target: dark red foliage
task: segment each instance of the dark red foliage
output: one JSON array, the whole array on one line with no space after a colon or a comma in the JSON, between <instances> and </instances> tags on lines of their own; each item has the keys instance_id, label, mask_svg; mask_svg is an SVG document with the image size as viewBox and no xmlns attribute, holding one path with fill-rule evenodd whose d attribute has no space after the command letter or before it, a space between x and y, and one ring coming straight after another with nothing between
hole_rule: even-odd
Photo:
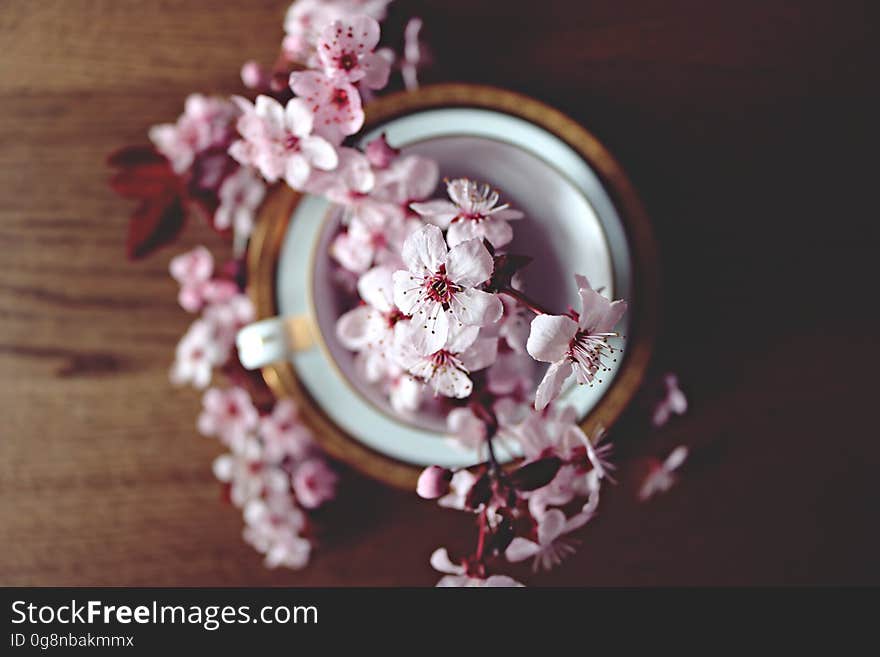
<instances>
[{"instance_id":1,"label":"dark red foliage","mask_svg":"<svg viewBox=\"0 0 880 657\"><path fill-rule=\"evenodd\" d=\"M110 178L110 186L122 197L141 201L130 218L127 242L127 254L130 259L139 259L175 239L183 226L186 215L182 180L173 170L167 159L150 146L133 147L129 146L116 151L108 157L108 165L121 169Z\"/></svg>"},{"instance_id":2,"label":"dark red foliage","mask_svg":"<svg viewBox=\"0 0 880 657\"><path fill-rule=\"evenodd\" d=\"M532 491L547 485L554 479L562 464L561 458L555 456L550 456L525 464L509 475L508 481L511 486L521 491Z\"/></svg>"},{"instance_id":3,"label":"dark red foliage","mask_svg":"<svg viewBox=\"0 0 880 657\"><path fill-rule=\"evenodd\" d=\"M482 504L487 503L492 496L492 480L488 472L484 472L474 483L468 492L465 499L465 504L467 508L476 509Z\"/></svg>"}]
</instances>

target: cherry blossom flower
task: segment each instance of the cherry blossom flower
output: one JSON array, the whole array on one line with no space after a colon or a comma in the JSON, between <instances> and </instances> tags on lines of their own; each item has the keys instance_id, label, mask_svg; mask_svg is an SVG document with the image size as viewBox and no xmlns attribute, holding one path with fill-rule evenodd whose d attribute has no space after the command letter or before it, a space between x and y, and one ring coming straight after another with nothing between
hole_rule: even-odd
<instances>
[{"instance_id":1,"label":"cherry blossom flower","mask_svg":"<svg viewBox=\"0 0 880 657\"><path fill-rule=\"evenodd\" d=\"M510 208L508 204L498 205L499 194L486 184L481 185L465 178L461 178L447 182L447 193L452 201L436 200L423 203L414 203L409 206L427 220L443 228L448 228L447 239L451 248L470 239L486 240L496 248L503 247L511 241L514 232L507 222L522 218L523 213Z\"/></svg>"},{"instance_id":2,"label":"cherry blossom flower","mask_svg":"<svg viewBox=\"0 0 880 657\"><path fill-rule=\"evenodd\" d=\"M330 172L314 171L303 190L310 194L324 196L331 201L350 209L356 209L365 204L371 204L375 201L367 194L375 187L375 175L367 157L358 150L344 146L337 149L338 161L338 167Z\"/></svg>"},{"instance_id":3,"label":"cherry blossom flower","mask_svg":"<svg viewBox=\"0 0 880 657\"><path fill-rule=\"evenodd\" d=\"M560 509L550 509L538 520L537 542L531 541L522 537L515 537L506 549L505 556L509 562L519 562L534 557L533 570L537 571L539 567L548 570L557 565L565 558L575 552L572 542L562 537L590 521L590 515L583 513L578 514L568 519Z\"/></svg>"},{"instance_id":4,"label":"cherry blossom flower","mask_svg":"<svg viewBox=\"0 0 880 657\"><path fill-rule=\"evenodd\" d=\"M507 576L501 575L494 575L484 578L471 577L466 574L466 568L462 565L452 562L445 548L439 548L431 554L430 562L433 568L439 572L448 574L437 583L436 587L522 587L522 584Z\"/></svg>"},{"instance_id":5,"label":"cherry blossom flower","mask_svg":"<svg viewBox=\"0 0 880 657\"><path fill-rule=\"evenodd\" d=\"M334 21L324 28L318 40L317 47L318 59L326 75L333 80L348 83L359 82L369 89L380 89L387 85L390 69L388 60L374 52L380 37L380 28L377 20L365 15L361 15Z\"/></svg>"},{"instance_id":6,"label":"cherry blossom flower","mask_svg":"<svg viewBox=\"0 0 880 657\"><path fill-rule=\"evenodd\" d=\"M371 165L378 169L387 169L400 154L400 150L395 148L391 147L386 138L384 131L381 135L367 143L364 153Z\"/></svg>"},{"instance_id":7,"label":"cherry blossom flower","mask_svg":"<svg viewBox=\"0 0 880 657\"><path fill-rule=\"evenodd\" d=\"M411 204L416 201L421 201L433 194L439 179L439 167L434 160L415 155L408 155L397 158L385 167L379 168L376 172L376 184L371 196L376 199L397 205L408 214L412 215Z\"/></svg>"},{"instance_id":8,"label":"cherry blossom flower","mask_svg":"<svg viewBox=\"0 0 880 657\"><path fill-rule=\"evenodd\" d=\"M645 501L658 494L668 491L674 485L677 480L675 472L682 466L688 455L688 449L684 446L679 446L674 449L664 461L655 460L651 465L650 470L641 487L638 496L641 501Z\"/></svg>"},{"instance_id":9,"label":"cherry blossom flower","mask_svg":"<svg viewBox=\"0 0 880 657\"><path fill-rule=\"evenodd\" d=\"M436 394L457 398L464 398L470 395L474 385L469 376L470 373L487 367L496 358L497 340L490 338L479 338L479 327L468 327L455 324L449 329L448 340L442 348L434 352L426 353L419 346L423 332L413 321L397 326L395 331L394 356L397 362L413 376L431 386Z\"/></svg>"},{"instance_id":10,"label":"cherry blossom flower","mask_svg":"<svg viewBox=\"0 0 880 657\"><path fill-rule=\"evenodd\" d=\"M470 450L482 450L485 446L487 432L485 422L477 417L470 407L452 409L447 416L447 428L450 433L449 438L455 446ZM511 432L520 419L522 406L507 398L501 398L493 402L492 409L498 424L494 438L495 443L504 441L512 436Z\"/></svg>"},{"instance_id":11,"label":"cherry blossom flower","mask_svg":"<svg viewBox=\"0 0 880 657\"><path fill-rule=\"evenodd\" d=\"M677 376L671 372L664 375L662 382L663 390L661 398L656 403L651 419L652 425L656 428L664 426L669 420L673 414L682 415L687 411L687 399L683 392L679 388Z\"/></svg>"},{"instance_id":12,"label":"cherry blossom flower","mask_svg":"<svg viewBox=\"0 0 880 657\"><path fill-rule=\"evenodd\" d=\"M305 516L289 498L281 497L282 504L268 504L265 500L255 499L248 503L244 510L245 528L243 532L245 540L259 552L265 555L265 564L269 569L281 566L299 570L308 563L312 544L299 534L305 524Z\"/></svg>"},{"instance_id":13,"label":"cherry blossom flower","mask_svg":"<svg viewBox=\"0 0 880 657\"><path fill-rule=\"evenodd\" d=\"M335 260L348 270L357 273L362 273L375 264L394 263L399 267L400 251L405 240L417 227L407 220L399 208L388 204L362 203L353 210L346 230L337 235L331 245L330 251Z\"/></svg>"},{"instance_id":14,"label":"cherry blossom flower","mask_svg":"<svg viewBox=\"0 0 880 657\"><path fill-rule=\"evenodd\" d=\"M209 304L203 311L203 318L212 328L214 341L224 350L225 356L221 362L225 361L235 342L236 334L241 328L254 320L254 308L251 300L247 295L236 291L232 296L224 295L217 297L217 302Z\"/></svg>"},{"instance_id":15,"label":"cherry blossom flower","mask_svg":"<svg viewBox=\"0 0 880 657\"><path fill-rule=\"evenodd\" d=\"M204 302L205 288L212 275L214 267L213 257L205 246L197 246L192 250L176 256L170 261L169 268L171 275L181 285L178 300L181 306L189 312L196 312L201 308Z\"/></svg>"},{"instance_id":16,"label":"cherry blossom flower","mask_svg":"<svg viewBox=\"0 0 880 657\"><path fill-rule=\"evenodd\" d=\"M297 499L302 506L309 509L316 508L325 502L333 498L338 477L326 464L322 458L314 457L298 463L292 475L292 484Z\"/></svg>"},{"instance_id":17,"label":"cherry blossom flower","mask_svg":"<svg viewBox=\"0 0 880 657\"><path fill-rule=\"evenodd\" d=\"M366 15L378 21L385 19L387 6L392 0L297 0L289 8L284 21L285 38L282 47L289 60L311 65L317 42L325 26L336 20L342 19L357 15Z\"/></svg>"},{"instance_id":18,"label":"cherry blossom flower","mask_svg":"<svg viewBox=\"0 0 880 657\"><path fill-rule=\"evenodd\" d=\"M289 485L283 471L277 469L269 470L263 467L262 454L262 446L255 436L250 436L232 451L219 456L213 461L212 470L217 479L228 486L230 501L237 507L242 508L251 500L261 496L265 488L280 489Z\"/></svg>"},{"instance_id":19,"label":"cherry blossom flower","mask_svg":"<svg viewBox=\"0 0 880 657\"><path fill-rule=\"evenodd\" d=\"M178 297L179 304L188 312L196 312L206 304L226 303L238 293L238 286L233 282L228 280L211 278L214 266L213 258L209 251L203 246L198 246L192 250L172 258L169 268L172 275L181 285Z\"/></svg>"},{"instance_id":20,"label":"cherry blossom flower","mask_svg":"<svg viewBox=\"0 0 880 657\"><path fill-rule=\"evenodd\" d=\"M264 444L264 457L268 462L280 463L286 458L297 460L304 458L309 452L313 444L311 431L299 420L297 406L291 399L283 399L276 402L270 415L262 417L259 423L259 432Z\"/></svg>"},{"instance_id":21,"label":"cherry blossom flower","mask_svg":"<svg viewBox=\"0 0 880 657\"><path fill-rule=\"evenodd\" d=\"M339 145L345 137L357 133L363 125L364 115L360 94L355 86L342 80L335 80L317 71L293 72L290 77L290 86L294 92L314 114L314 129L316 134L321 136L334 145Z\"/></svg>"},{"instance_id":22,"label":"cherry blossom flower","mask_svg":"<svg viewBox=\"0 0 880 657\"><path fill-rule=\"evenodd\" d=\"M219 194L220 204L214 215L214 226L221 230L232 228L237 240L246 240L252 232L255 213L265 196L266 186L248 167L240 167L235 173L227 177L219 188Z\"/></svg>"},{"instance_id":23,"label":"cherry blossom flower","mask_svg":"<svg viewBox=\"0 0 880 657\"><path fill-rule=\"evenodd\" d=\"M231 125L238 113L236 106L224 99L205 96L200 94L192 94L186 98L184 112L175 124L163 124L152 127L148 135L158 151L169 160L175 172L179 174L186 172L192 165L198 154L212 147L226 144L232 135Z\"/></svg>"},{"instance_id":24,"label":"cherry blossom flower","mask_svg":"<svg viewBox=\"0 0 880 657\"><path fill-rule=\"evenodd\" d=\"M243 388L233 387L224 390L213 388L208 389L203 396L203 410L197 421L198 430L205 436L216 436L225 444L229 445L232 449L236 449L246 441L258 425L259 415L248 394Z\"/></svg>"},{"instance_id":25,"label":"cherry blossom flower","mask_svg":"<svg viewBox=\"0 0 880 657\"><path fill-rule=\"evenodd\" d=\"M375 267L359 278L357 286L360 297L365 303L344 314L337 320L336 327L337 336L342 344L348 349L363 353L363 363L365 375L369 381L376 382L389 373L389 369L392 365L389 350L393 346L395 325L405 318L392 302L392 270L387 267Z\"/></svg>"},{"instance_id":26,"label":"cherry blossom flower","mask_svg":"<svg viewBox=\"0 0 880 657\"><path fill-rule=\"evenodd\" d=\"M330 143L316 134L312 134L315 118L308 104L302 99L292 98L284 108L276 99L260 94L253 105L242 97L233 97L243 115L238 119L237 127L242 137L230 146L228 153L241 164L255 166L269 182L274 182L283 177L292 188L301 189L313 168L325 170L334 169L338 163L336 151Z\"/></svg>"},{"instance_id":27,"label":"cherry blossom flower","mask_svg":"<svg viewBox=\"0 0 880 657\"><path fill-rule=\"evenodd\" d=\"M376 182L371 194L374 199L398 205L408 214L412 214L410 203L425 199L433 193L439 180L439 166L434 160L416 155L400 156L400 150L392 147L387 141L385 132L365 145L365 155L375 174Z\"/></svg>"},{"instance_id":28,"label":"cherry blossom flower","mask_svg":"<svg viewBox=\"0 0 880 657\"><path fill-rule=\"evenodd\" d=\"M499 295L503 305L503 314L498 326L498 334L514 352L526 353L526 344L530 332L529 312L524 306L506 295Z\"/></svg>"},{"instance_id":29,"label":"cherry blossom flower","mask_svg":"<svg viewBox=\"0 0 880 657\"><path fill-rule=\"evenodd\" d=\"M481 327L495 322L501 317L502 305L497 296L475 288L490 278L493 267L492 258L480 240L468 240L448 250L438 226L426 225L409 236L403 244L402 258L407 269L394 272L394 301L401 311L412 317L424 355L441 352L454 326Z\"/></svg>"},{"instance_id":30,"label":"cherry blossom flower","mask_svg":"<svg viewBox=\"0 0 880 657\"><path fill-rule=\"evenodd\" d=\"M611 302L592 289L584 276L576 276L583 309L580 314L575 313L571 316L538 315L533 319L527 345L528 353L537 360L551 364L538 388L535 399L535 408L540 411L559 395L566 380L574 373L579 384L591 383L598 370L608 370L604 359L612 357L616 349L608 344L608 339L618 335L611 331L626 311L626 302L621 300Z\"/></svg>"},{"instance_id":31,"label":"cherry blossom flower","mask_svg":"<svg viewBox=\"0 0 880 657\"><path fill-rule=\"evenodd\" d=\"M225 346L217 342L214 328L210 322L199 319L193 323L177 345L175 362L172 366L169 377L172 383L179 385L190 383L196 388L201 389L205 388L211 381L213 367L223 364L227 353Z\"/></svg>"}]
</instances>

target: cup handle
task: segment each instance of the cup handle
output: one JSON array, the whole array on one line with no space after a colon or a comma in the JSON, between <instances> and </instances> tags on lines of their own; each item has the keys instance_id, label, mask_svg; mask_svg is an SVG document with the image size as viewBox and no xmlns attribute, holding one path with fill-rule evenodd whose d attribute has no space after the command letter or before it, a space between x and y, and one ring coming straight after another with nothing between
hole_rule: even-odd
<instances>
[{"instance_id":1,"label":"cup handle","mask_svg":"<svg viewBox=\"0 0 880 657\"><path fill-rule=\"evenodd\" d=\"M255 322L240 329L236 337L236 342L241 363L246 369L253 370L274 363L287 360L292 353L309 348L315 343L311 322L307 315L300 316L275 317Z\"/></svg>"}]
</instances>

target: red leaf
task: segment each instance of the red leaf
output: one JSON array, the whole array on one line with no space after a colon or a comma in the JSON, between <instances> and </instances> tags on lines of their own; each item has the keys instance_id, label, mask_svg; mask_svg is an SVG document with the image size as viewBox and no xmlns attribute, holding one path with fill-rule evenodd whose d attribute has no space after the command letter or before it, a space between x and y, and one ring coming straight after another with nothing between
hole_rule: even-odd
<instances>
[{"instance_id":1,"label":"red leaf","mask_svg":"<svg viewBox=\"0 0 880 657\"><path fill-rule=\"evenodd\" d=\"M153 147L140 145L141 146L126 146L119 149L110 154L107 159L108 166L113 167L131 167L146 164L156 164L164 162L168 160Z\"/></svg>"},{"instance_id":2,"label":"red leaf","mask_svg":"<svg viewBox=\"0 0 880 657\"><path fill-rule=\"evenodd\" d=\"M111 188L122 197L142 201L130 218L127 242L127 254L130 259L140 258L175 239L183 225L185 217L184 198L184 180L174 172L169 161L151 146L128 146L118 150L108 156L108 165L120 168L109 181Z\"/></svg>"},{"instance_id":3,"label":"red leaf","mask_svg":"<svg viewBox=\"0 0 880 657\"><path fill-rule=\"evenodd\" d=\"M509 480L511 485L515 488L521 491L531 491L546 486L554 479L562 464L561 458L555 456L550 456L525 464L510 474Z\"/></svg>"},{"instance_id":4,"label":"red leaf","mask_svg":"<svg viewBox=\"0 0 880 657\"><path fill-rule=\"evenodd\" d=\"M143 164L125 168L115 174L110 180L110 186L116 193L125 198L136 199L140 200L154 198L162 195L170 188L176 188L179 184L179 180L167 162L167 160L159 163Z\"/></svg>"},{"instance_id":5,"label":"red leaf","mask_svg":"<svg viewBox=\"0 0 880 657\"><path fill-rule=\"evenodd\" d=\"M138 259L162 246L172 242L178 235L183 225L185 217L185 209L181 196L175 191L163 193L157 197L144 200L135 211L130 220L127 244L127 251L129 259Z\"/></svg>"}]
</instances>

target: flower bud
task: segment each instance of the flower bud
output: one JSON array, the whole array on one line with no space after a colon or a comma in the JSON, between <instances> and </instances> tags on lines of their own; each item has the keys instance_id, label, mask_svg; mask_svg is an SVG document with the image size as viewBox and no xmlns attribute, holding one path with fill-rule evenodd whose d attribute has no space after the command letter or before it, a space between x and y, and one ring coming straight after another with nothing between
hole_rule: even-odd
<instances>
[{"instance_id":1,"label":"flower bud","mask_svg":"<svg viewBox=\"0 0 880 657\"><path fill-rule=\"evenodd\" d=\"M449 490L449 484L452 478L453 474L451 470L434 465L426 468L420 475L417 484L416 492L419 496L426 499L436 499L446 494Z\"/></svg>"},{"instance_id":2,"label":"flower bud","mask_svg":"<svg viewBox=\"0 0 880 657\"><path fill-rule=\"evenodd\" d=\"M391 163L400 153L399 149L392 148L387 142L384 132L379 137L374 139L367 144L365 150L365 154L371 165L379 169L386 169Z\"/></svg>"},{"instance_id":3,"label":"flower bud","mask_svg":"<svg viewBox=\"0 0 880 657\"><path fill-rule=\"evenodd\" d=\"M241 78L244 86L250 89L256 89L262 87L265 82L265 76L261 67L255 60L249 60L243 65L241 71Z\"/></svg>"}]
</instances>

